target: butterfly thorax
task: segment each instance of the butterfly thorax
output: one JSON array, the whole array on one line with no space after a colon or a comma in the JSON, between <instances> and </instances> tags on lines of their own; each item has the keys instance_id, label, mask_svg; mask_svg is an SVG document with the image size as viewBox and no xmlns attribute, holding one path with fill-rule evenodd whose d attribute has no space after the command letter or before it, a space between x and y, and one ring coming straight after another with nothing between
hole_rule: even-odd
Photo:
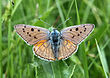
<instances>
[{"instance_id":1,"label":"butterfly thorax","mask_svg":"<svg viewBox=\"0 0 110 78\"><path fill-rule=\"evenodd\" d=\"M54 29L53 30L50 34L50 37L52 48L55 58L59 57L58 56L59 47L60 43L60 37L61 39L60 32L58 30Z\"/></svg>"}]
</instances>

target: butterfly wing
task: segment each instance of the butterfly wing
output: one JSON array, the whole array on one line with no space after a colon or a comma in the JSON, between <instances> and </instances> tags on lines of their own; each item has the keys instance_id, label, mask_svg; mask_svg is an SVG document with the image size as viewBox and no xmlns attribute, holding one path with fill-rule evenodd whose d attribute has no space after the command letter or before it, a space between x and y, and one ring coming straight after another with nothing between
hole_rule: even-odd
<instances>
[{"instance_id":1,"label":"butterfly wing","mask_svg":"<svg viewBox=\"0 0 110 78\"><path fill-rule=\"evenodd\" d=\"M43 40L48 40L49 36L48 38L50 32L49 31L48 29L43 28L35 26L27 25L23 24L19 24L14 27L16 31L26 42L27 43L31 45L36 44L38 41Z\"/></svg>"},{"instance_id":2,"label":"butterfly wing","mask_svg":"<svg viewBox=\"0 0 110 78\"><path fill-rule=\"evenodd\" d=\"M65 59L72 55L75 51L76 53L77 47L77 45L72 42L68 40L61 40L59 51L58 58L58 60Z\"/></svg>"},{"instance_id":3,"label":"butterfly wing","mask_svg":"<svg viewBox=\"0 0 110 78\"><path fill-rule=\"evenodd\" d=\"M64 29L61 31L62 37L63 38L67 40L69 40L73 42L75 43L73 44L78 44L84 40L91 32L93 30L94 26L93 24L80 24L82 25L77 25L68 27Z\"/></svg>"},{"instance_id":4,"label":"butterfly wing","mask_svg":"<svg viewBox=\"0 0 110 78\"><path fill-rule=\"evenodd\" d=\"M77 48L79 43L83 41L91 32L93 30L94 26L93 24L83 24L81 25L71 26L66 28L61 31L61 37L62 35L61 43L59 49L59 53L58 57L59 61L60 59L64 59L67 58L75 52L76 52Z\"/></svg>"},{"instance_id":5,"label":"butterfly wing","mask_svg":"<svg viewBox=\"0 0 110 78\"><path fill-rule=\"evenodd\" d=\"M49 41L45 40L42 40L38 42L34 45L33 50L34 54L38 56L43 59L47 60L52 61L56 60L52 51L51 46L52 48L50 41L48 40Z\"/></svg>"}]
</instances>

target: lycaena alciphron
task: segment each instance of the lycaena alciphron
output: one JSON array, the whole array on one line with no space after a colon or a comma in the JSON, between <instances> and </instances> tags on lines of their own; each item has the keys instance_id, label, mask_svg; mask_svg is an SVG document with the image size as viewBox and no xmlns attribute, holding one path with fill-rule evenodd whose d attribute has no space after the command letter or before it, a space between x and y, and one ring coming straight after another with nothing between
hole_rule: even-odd
<instances>
[{"instance_id":1,"label":"lycaena alciphron","mask_svg":"<svg viewBox=\"0 0 110 78\"><path fill-rule=\"evenodd\" d=\"M41 58L43 58L43 59L52 61L64 59L68 58L68 57L77 51L78 46L92 31L94 27L94 24L84 24L72 26L65 28L59 32L59 31L55 29L54 28L52 32L51 32L47 29L35 26L27 25L23 24L19 24L15 26L15 29L18 34L25 40L27 44L31 45L35 45L33 46L33 50L34 54Z\"/></svg>"}]
</instances>

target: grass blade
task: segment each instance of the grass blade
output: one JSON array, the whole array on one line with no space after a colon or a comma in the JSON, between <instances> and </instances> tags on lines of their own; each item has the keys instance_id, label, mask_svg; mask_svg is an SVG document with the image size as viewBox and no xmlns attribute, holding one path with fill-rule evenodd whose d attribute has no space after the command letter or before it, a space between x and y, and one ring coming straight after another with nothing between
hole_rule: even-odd
<instances>
[{"instance_id":1,"label":"grass blade","mask_svg":"<svg viewBox=\"0 0 110 78\"><path fill-rule=\"evenodd\" d=\"M74 0L72 0L71 4L68 11L66 19L69 18L69 15L71 11L72 7L74 3Z\"/></svg>"},{"instance_id":2,"label":"grass blade","mask_svg":"<svg viewBox=\"0 0 110 78\"><path fill-rule=\"evenodd\" d=\"M8 70L7 68L8 71L7 73L9 77L10 75L12 78L10 70L11 69L10 66L10 51L11 39L11 19L9 19L8 24Z\"/></svg>"},{"instance_id":3,"label":"grass blade","mask_svg":"<svg viewBox=\"0 0 110 78\"><path fill-rule=\"evenodd\" d=\"M52 62L51 65L53 73L53 78L61 78L61 72L58 70L60 70L59 66L59 62Z\"/></svg>"},{"instance_id":4,"label":"grass blade","mask_svg":"<svg viewBox=\"0 0 110 78\"><path fill-rule=\"evenodd\" d=\"M22 1L23 0L17 0L16 3L16 4L11 14L11 16L13 16L18 7Z\"/></svg>"},{"instance_id":5,"label":"grass blade","mask_svg":"<svg viewBox=\"0 0 110 78\"><path fill-rule=\"evenodd\" d=\"M81 52L80 56L82 64L84 68L84 78L89 78L88 68L87 57L85 52L85 48L84 45L85 47L84 43L85 42L81 43L81 45L79 46L81 46L79 50L80 54ZM83 59L82 60L82 58L83 58Z\"/></svg>"},{"instance_id":6,"label":"grass blade","mask_svg":"<svg viewBox=\"0 0 110 78\"><path fill-rule=\"evenodd\" d=\"M84 69L84 74L85 78L89 78L88 67L87 59L85 51L85 49L84 45L85 47L84 43L84 41L81 45L84 47L81 47L81 57L82 59L83 57L82 62ZM80 24L80 20L79 13L77 5L77 1L75 0L76 11L77 15L77 24Z\"/></svg>"},{"instance_id":7,"label":"grass blade","mask_svg":"<svg viewBox=\"0 0 110 78\"><path fill-rule=\"evenodd\" d=\"M35 68L35 73L36 71L35 76L37 78L38 78L38 77L37 73L38 75L37 70L37 65Z\"/></svg>"},{"instance_id":8,"label":"grass blade","mask_svg":"<svg viewBox=\"0 0 110 78\"><path fill-rule=\"evenodd\" d=\"M77 5L77 1L75 0L75 4L77 16L77 24L80 24L80 20L79 13Z\"/></svg>"},{"instance_id":9,"label":"grass blade","mask_svg":"<svg viewBox=\"0 0 110 78\"><path fill-rule=\"evenodd\" d=\"M107 74L108 70L107 67L108 69L107 63L105 61L106 59L103 53L103 51L101 51L101 50L96 39L95 38L97 48L101 62L104 70L104 75L105 73L106 78L108 78Z\"/></svg>"},{"instance_id":10,"label":"grass blade","mask_svg":"<svg viewBox=\"0 0 110 78\"><path fill-rule=\"evenodd\" d=\"M85 10L82 23L84 23L82 24L86 23L87 20L90 13L90 10L92 6L87 6L87 8ZM90 3L90 5L92 5L94 1L95 0L91 0ZM83 0L85 1L87 0Z\"/></svg>"},{"instance_id":11,"label":"grass blade","mask_svg":"<svg viewBox=\"0 0 110 78\"><path fill-rule=\"evenodd\" d=\"M2 78L2 14L1 16L2 12L2 0L0 0L0 78Z\"/></svg>"},{"instance_id":12,"label":"grass blade","mask_svg":"<svg viewBox=\"0 0 110 78\"><path fill-rule=\"evenodd\" d=\"M61 17L62 23L63 21L63 26L66 27L65 22L64 24L65 19L64 21L64 16L62 12L62 10L60 6L59 0L56 0L56 4Z\"/></svg>"}]
</instances>

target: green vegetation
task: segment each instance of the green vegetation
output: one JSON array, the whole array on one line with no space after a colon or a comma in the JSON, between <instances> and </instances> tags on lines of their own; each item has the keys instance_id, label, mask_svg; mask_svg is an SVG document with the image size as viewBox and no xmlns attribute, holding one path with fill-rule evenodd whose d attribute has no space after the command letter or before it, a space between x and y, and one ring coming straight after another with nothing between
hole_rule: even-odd
<instances>
[{"instance_id":1,"label":"green vegetation","mask_svg":"<svg viewBox=\"0 0 110 78\"><path fill-rule=\"evenodd\" d=\"M110 0L0 0L0 78L109 78L110 76ZM62 25L58 27L58 30L61 30L63 28L79 24L84 24L88 23L95 24L95 26L94 30L89 37L80 44L77 53L73 54L72 56L65 60L56 61L54 62L50 62L44 61L35 56L34 55L32 51L32 46L28 46L16 33L14 29L14 25L19 24L26 24L33 25L46 28L48 29L50 26L47 25L38 19L39 18L40 18L44 21L56 27L61 23L63 23ZM67 18L72 17L70 20L65 23L64 22Z\"/></svg>"}]
</instances>

